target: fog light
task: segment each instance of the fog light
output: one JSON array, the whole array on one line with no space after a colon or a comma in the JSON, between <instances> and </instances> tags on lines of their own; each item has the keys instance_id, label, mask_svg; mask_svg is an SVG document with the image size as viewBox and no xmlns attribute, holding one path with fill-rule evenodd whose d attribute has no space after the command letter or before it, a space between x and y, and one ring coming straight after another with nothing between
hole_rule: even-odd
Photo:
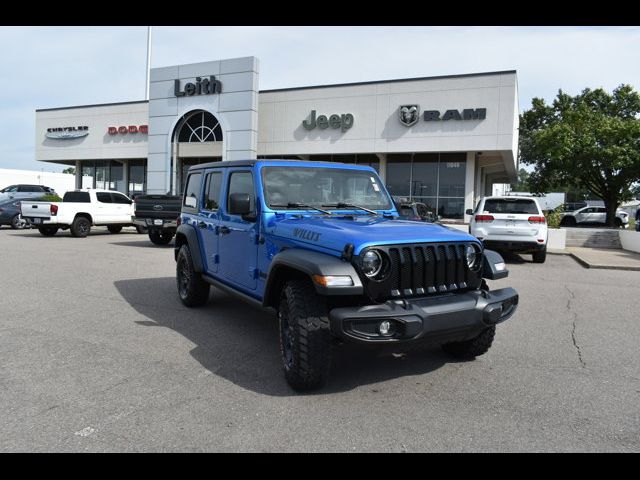
<instances>
[{"instance_id":1,"label":"fog light","mask_svg":"<svg viewBox=\"0 0 640 480\"><path fill-rule=\"evenodd\" d=\"M391 323L388 321L384 321L380 323L379 328L379 333L382 335L387 335L390 333L391 327Z\"/></svg>"}]
</instances>

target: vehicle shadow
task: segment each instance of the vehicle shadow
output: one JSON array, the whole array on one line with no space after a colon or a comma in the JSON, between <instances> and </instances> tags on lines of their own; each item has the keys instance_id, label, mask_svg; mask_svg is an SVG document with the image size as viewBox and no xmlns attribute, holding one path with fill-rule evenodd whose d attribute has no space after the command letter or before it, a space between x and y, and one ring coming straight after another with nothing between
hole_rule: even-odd
<instances>
[{"instance_id":1,"label":"vehicle shadow","mask_svg":"<svg viewBox=\"0 0 640 480\"><path fill-rule=\"evenodd\" d=\"M530 255L526 254L521 254L525 256L525 259L519 254L509 251L497 251L503 258L507 264L515 264L534 263Z\"/></svg>"},{"instance_id":2,"label":"vehicle shadow","mask_svg":"<svg viewBox=\"0 0 640 480\"><path fill-rule=\"evenodd\" d=\"M113 245L132 247L157 248L160 249L173 249L174 247L173 241L166 245L157 245L152 242L147 238L142 238L138 241L124 242L109 242Z\"/></svg>"},{"instance_id":3,"label":"vehicle shadow","mask_svg":"<svg viewBox=\"0 0 640 480\"><path fill-rule=\"evenodd\" d=\"M274 315L251 306L219 290L213 289L207 306L191 309L183 306L177 295L175 278L171 277L123 280L113 283L124 299L138 312L149 319L135 322L141 326L170 328L196 344L190 353L205 369L234 383L241 387L258 393L276 396L300 395L289 387L281 370L278 326ZM335 348L329 383L326 387L311 394L323 394L347 391L364 385L373 384L400 377L424 375L441 367L447 363L455 363L438 348L412 352L402 356L382 355L376 351L341 344Z\"/></svg>"}]
</instances>

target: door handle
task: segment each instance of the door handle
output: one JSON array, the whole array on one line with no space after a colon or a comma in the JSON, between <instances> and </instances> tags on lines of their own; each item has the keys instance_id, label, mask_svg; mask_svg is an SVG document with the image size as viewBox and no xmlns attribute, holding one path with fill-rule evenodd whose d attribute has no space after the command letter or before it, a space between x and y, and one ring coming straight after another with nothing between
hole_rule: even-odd
<instances>
[{"instance_id":1,"label":"door handle","mask_svg":"<svg viewBox=\"0 0 640 480\"><path fill-rule=\"evenodd\" d=\"M219 230L220 234L228 234L232 231L231 230L229 227L222 225Z\"/></svg>"},{"instance_id":2,"label":"door handle","mask_svg":"<svg viewBox=\"0 0 640 480\"><path fill-rule=\"evenodd\" d=\"M201 221L198 223L198 227L202 229L206 229L207 228L207 224L205 222Z\"/></svg>"}]
</instances>

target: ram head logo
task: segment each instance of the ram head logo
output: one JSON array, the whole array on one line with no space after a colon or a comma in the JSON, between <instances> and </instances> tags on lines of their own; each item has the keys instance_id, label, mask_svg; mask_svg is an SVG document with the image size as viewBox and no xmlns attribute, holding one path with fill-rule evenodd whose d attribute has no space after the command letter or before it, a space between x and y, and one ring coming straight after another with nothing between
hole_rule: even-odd
<instances>
[{"instance_id":1,"label":"ram head logo","mask_svg":"<svg viewBox=\"0 0 640 480\"><path fill-rule=\"evenodd\" d=\"M419 105L402 105L399 109L399 114L400 122L404 125L408 127L412 126L418 121L419 117Z\"/></svg>"}]
</instances>

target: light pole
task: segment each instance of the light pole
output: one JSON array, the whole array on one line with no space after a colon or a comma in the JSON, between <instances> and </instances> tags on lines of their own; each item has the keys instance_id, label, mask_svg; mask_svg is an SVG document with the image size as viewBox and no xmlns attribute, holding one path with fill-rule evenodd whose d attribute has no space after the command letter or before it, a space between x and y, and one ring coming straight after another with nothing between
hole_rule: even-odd
<instances>
[{"instance_id":1,"label":"light pole","mask_svg":"<svg viewBox=\"0 0 640 480\"><path fill-rule=\"evenodd\" d=\"M149 96L150 74L151 52L151 41L152 27L148 25L147 30L147 52L146 75L145 96L145 100L149 100Z\"/></svg>"}]
</instances>

